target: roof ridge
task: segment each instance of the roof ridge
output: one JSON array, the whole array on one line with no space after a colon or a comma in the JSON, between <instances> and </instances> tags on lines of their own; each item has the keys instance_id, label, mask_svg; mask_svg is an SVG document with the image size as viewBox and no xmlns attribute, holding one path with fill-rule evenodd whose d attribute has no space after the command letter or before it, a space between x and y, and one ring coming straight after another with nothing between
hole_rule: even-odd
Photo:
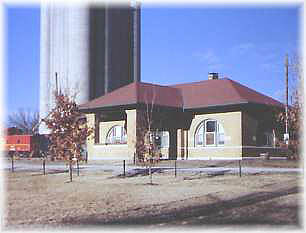
<instances>
[{"instance_id":1,"label":"roof ridge","mask_svg":"<svg viewBox=\"0 0 306 233\"><path fill-rule=\"evenodd\" d=\"M209 79L198 81L192 82L182 83L171 85L168 86L170 87L174 87L188 85L200 84L203 83L214 80L214 81L219 80L230 80L229 78L225 77L223 78L213 79Z\"/></svg>"},{"instance_id":2,"label":"roof ridge","mask_svg":"<svg viewBox=\"0 0 306 233\"><path fill-rule=\"evenodd\" d=\"M244 87L246 86L242 85L239 83L231 79L227 78L227 81L230 82L231 87L237 92L241 99L242 99L247 102L248 102L250 101L241 94L241 93L234 84L238 84Z\"/></svg>"},{"instance_id":3,"label":"roof ridge","mask_svg":"<svg viewBox=\"0 0 306 233\"><path fill-rule=\"evenodd\" d=\"M238 85L249 91L250 91L258 95L271 99L281 104L282 104L281 102L269 96L255 90L244 85L233 80L229 79L229 82L230 80L232 86L238 93L241 97L249 102L242 94L241 96L241 92L237 89L238 88L234 86L237 85ZM233 85L234 84L236 85Z\"/></svg>"},{"instance_id":4,"label":"roof ridge","mask_svg":"<svg viewBox=\"0 0 306 233\"><path fill-rule=\"evenodd\" d=\"M123 89L129 87L127 86L131 86L135 83L137 82L133 82L131 83L130 83L126 85L120 87L116 89L106 93L105 94L90 100L84 103L79 105L80 108L84 107L88 104L90 103L91 104L95 103L101 99L105 98L105 96L113 95L114 92L117 92Z\"/></svg>"},{"instance_id":5,"label":"roof ridge","mask_svg":"<svg viewBox=\"0 0 306 233\"><path fill-rule=\"evenodd\" d=\"M137 82L140 84L144 84L153 86L166 87L175 88L173 86L169 85L164 85L151 83L145 82Z\"/></svg>"}]
</instances>

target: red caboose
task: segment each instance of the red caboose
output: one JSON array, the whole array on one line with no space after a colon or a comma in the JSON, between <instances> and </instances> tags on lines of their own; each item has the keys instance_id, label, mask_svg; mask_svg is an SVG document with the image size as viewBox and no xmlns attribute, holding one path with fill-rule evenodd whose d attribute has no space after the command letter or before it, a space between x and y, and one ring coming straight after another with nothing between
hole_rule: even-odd
<instances>
[{"instance_id":1,"label":"red caboose","mask_svg":"<svg viewBox=\"0 0 306 233\"><path fill-rule=\"evenodd\" d=\"M37 154L39 149L38 141L36 136L30 135L7 135L5 138L5 148L4 146L5 151L9 152L10 153L17 152L21 155L26 156L33 156Z\"/></svg>"}]
</instances>

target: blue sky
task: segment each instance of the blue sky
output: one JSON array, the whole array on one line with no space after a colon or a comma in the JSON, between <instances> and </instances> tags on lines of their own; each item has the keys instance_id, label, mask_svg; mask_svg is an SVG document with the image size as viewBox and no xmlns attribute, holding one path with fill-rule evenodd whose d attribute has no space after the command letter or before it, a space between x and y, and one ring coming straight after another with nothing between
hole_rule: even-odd
<instances>
[{"instance_id":1,"label":"blue sky","mask_svg":"<svg viewBox=\"0 0 306 233\"><path fill-rule=\"evenodd\" d=\"M228 77L239 82L244 85L282 101L282 95L284 88L284 57L287 52L290 56L298 51L299 37L299 10L297 6L287 7L278 7L222 8L207 8L203 5L196 8L188 7L158 7L151 8L143 6L141 14L141 81L162 84L170 84L206 80L208 72L219 72L222 77ZM21 108L30 109L34 111L39 109L39 64L40 14L39 7L28 6L24 7L14 5L6 7L6 19L7 29L5 33L6 39L6 93L7 115Z\"/></svg>"},{"instance_id":2,"label":"blue sky","mask_svg":"<svg viewBox=\"0 0 306 233\"><path fill-rule=\"evenodd\" d=\"M11 7L6 8L6 32L3 34L6 36L5 57L6 64L5 68L6 72L6 94L5 98L7 115L17 111L21 108L28 109L32 111L35 111L39 109L39 77L40 53L39 49L40 43L40 11L39 7L19 7L15 5Z\"/></svg>"}]
</instances>

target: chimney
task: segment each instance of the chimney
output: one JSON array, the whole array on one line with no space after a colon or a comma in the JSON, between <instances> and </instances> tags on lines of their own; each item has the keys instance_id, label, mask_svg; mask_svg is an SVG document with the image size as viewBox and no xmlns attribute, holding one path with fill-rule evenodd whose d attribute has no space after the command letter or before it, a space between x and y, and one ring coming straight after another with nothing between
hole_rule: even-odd
<instances>
[{"instance_id":1,"label":"chimney","mask_svg":"<svg viewBox=\"0 0 306 233\"><path fill-rule=\"evenodd\" d=\"M218 73L213 72L209 72L211 73L208 73L208 79L210 80L214 79L218 79Z\"/></svg>"}]
</instances>

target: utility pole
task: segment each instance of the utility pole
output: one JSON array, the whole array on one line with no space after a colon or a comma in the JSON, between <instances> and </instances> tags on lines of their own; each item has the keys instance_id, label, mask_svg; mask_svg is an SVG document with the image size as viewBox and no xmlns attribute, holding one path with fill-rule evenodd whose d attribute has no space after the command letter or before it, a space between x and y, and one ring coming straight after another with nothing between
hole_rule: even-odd
<instances>
[{"instance_id":1,"label":"utility pole","mask_svg":"<svg viewBox=\"0 0 306 233\"><path fill-rule=\"evenodd\" d=\"M285 134L284 139L286 143L286 144L288 148L289 143L289 139L288 124L288 56L286 53L285 62L285 81L286 85L285 90L286 96L285 94L286 98L285 115Z\"/></svg>"},{"instance_id":2,"label":"utility pole","mask_svg":"<svg viewBox=\"0 0 306 233\"><path fill-rule=\"evenodd\" d=\"M58 95L59 94L58 91L58 77L57 72L55 72L55 76L56 86L56 94Z\"/></svg>"}]
</instances>

